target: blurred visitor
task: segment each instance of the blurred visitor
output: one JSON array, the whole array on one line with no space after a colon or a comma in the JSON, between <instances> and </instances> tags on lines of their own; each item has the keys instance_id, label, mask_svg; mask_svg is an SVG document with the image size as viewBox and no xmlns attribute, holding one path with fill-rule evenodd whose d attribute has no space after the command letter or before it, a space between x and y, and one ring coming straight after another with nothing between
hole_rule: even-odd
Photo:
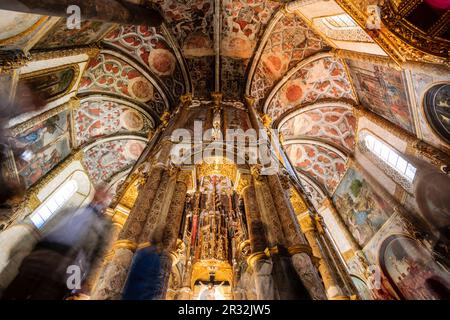
<instances>
[{"instance_id":1,"label":"blurred visitor","mask_svg":"<svg viewBox=\"0 0 450 320\"><path fill-rule=\"evenodd\" d=\"M97 259L101 257L101 253L105 247L110 227L110 221L103 215L104 201L107 196L103 189L97 192L91 204L86 207L73 211L59 212L60 219L50 231L45 233L34 249L23 261L17 276L3 293L2 299L7 300L62 300L78 289L69 286L70 276L79 276L78 282L82 284ZM74 274L70 272L78 271Z\"/></svg>"}]
</instances>

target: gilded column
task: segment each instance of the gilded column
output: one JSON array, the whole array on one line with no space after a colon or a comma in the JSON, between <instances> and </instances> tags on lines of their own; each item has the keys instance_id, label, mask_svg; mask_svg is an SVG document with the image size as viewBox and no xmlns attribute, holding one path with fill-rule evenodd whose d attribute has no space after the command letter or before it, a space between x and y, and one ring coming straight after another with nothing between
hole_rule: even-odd
<instances>
[{"instance_id":1,"label":"gilded column","mask_svg":"<svg viewBox=\"0 0 450 320\"><path fill-rule=\"evenodd\" d=\"M112 247L124 225L124 224L128 217L128 213L123 212L126 210L117 210L110 208L106 208L104 215L111 219L111 228L110 233L102 252L101 255L104 255L111 251ZM108 260L104 259L94 266L90 272L88 277L83 285L82 292L88 295L92 292L95 287L102 271L104 267L104 263Z\"/></svg>"},{"instance_id":2,"label":"gilded column","mask_svg":"<svg viewBox=\"0 0 450 320\"><path fill-rule=\"evenodd\" d=\"M191 176L189 171L180 171L178 174L175 188L166 221L162 221L159 223L164 223L169 222L164 231L163 243L164 249L171 257L176 256L176 245L186 199L186 195L190 178ZM166 294L173 261L171 260L171 265L167 264L161 268L162 272L163 282L162 291L159 298L164 298Z\"/></svg>"},{"instance_id":3,"label":"gilded column","mask_svg":"<svg viewBox=\"0 0 450 320\"><path fill-rule=\"evenodd\" d=\"M254 184L251 175L247 174L240 177L239 184L237 188L237 192L241 194L244 200L244 206L248 224L248 228L251 250L251 252L260 252L264 251L267 245L264 228L263 223L262 225L259 209L256 198L256 194Z\"/></svg>"},{"instance_id":4,"label":"gilded column","mask_svg":"<svg viewBox=\"0 0 450 320\"><path fill-rule=\"evenodd\" d=\"M350 246L352 250L355 254L361 251L361 247L360 246L349 230L342 217L337 211L337 210L334 205L331 198L326 198L322 204L323 207L327 208L336 222L337 224L337 228L342 235L343 235L347 242Z\"/></svg>"},{"instance_id":5,"label":"gilded column","mask_svg":"<svg viewBox=\"0 0 450 320\"><path fill-rule=\"evenodd\" d=\"M315 223L308 212L299 216L299 220L301 228L311 248L313 256L318 259L318 268L324 284L328 298L332 300L337 299L343 298L343 293L341 289L335 281L330 267L327 262L322 253L322 249L317 239L318 237L317 231Z\"/></svg>"},{"instance_id":6,"label":"gilded column","mask_svg":"<svg viewBox=\"0 0 450 320\"><path fill-rule=\"evenodd\" d=\"M159 166L153 167L147 180L141 190L134 206L124 226L119 235L118 239L114 244L110 254L108 255L103 269L96 286L92 294L92 299L97 300L101 300L120 299L122 289L125 283L131 261L135 251L138 245L137 240L142 231L142 226L155 197L162 178L163 168Z\"/></svg>"},{"instance_id":7,"label":"gilded column","mask_svg":"<svg viewBox=\"0 0 450 320\"><path fill-rule=\"evenodd\" d=\"M274 297L273 281L271 273L272 273L272 260L266 255L265 250L267 246L267 242L265 234L265 229L261 219L254 182L252 176L249 174L240 175L239 183L237 190L242 196L244 200L245 213L247 218L250 244L252 254L248 257L248 264L253 271L253 275L256 291L256 298L259 300L272 300Z\"/></svg>"},{"instance_id":8,"label":"gilded column","mask_svg":"<svg viewBox=\"0 0 450 320\"><path fill-rule=\"evenodd\" d=\"M292 207L288 201L285 188L277 175L273 175L267 177L278 214L281 221L288 251L292 254L292 260L293 266L303 284L308 291L312 299L318 300L322 300L326 299L325 291L319 276L312 260L313 257L304 237L301 233Z\"/></svg>"}]
</instances>

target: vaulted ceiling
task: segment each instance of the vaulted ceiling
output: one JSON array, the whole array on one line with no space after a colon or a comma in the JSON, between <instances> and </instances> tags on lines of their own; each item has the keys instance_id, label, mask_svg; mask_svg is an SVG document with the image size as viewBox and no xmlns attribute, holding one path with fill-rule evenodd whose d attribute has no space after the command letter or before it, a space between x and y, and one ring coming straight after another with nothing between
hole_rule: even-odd
<instances>
[{"instance_id":1,"label":"vaulted ceiling","mask_svg":"<svg viewBox=\"0 0 450 320\"><path fill-rule=\"evenodd\" d=\"M315 21L315 17L341 15L345 12L333 1L316 1L316 5L306 10L308 6L293 8L282 1L256 0L156 0L164 15L165 23L157 28L145 26L124 26L98 22L83 22L81 30L68 30L63 19L57 19L32 46L31 53L50 50L93 47L100 48L99 52L89 60L82 73L76 93L81 105L74 111L71 120L74 133L69 147L84 150L84 162L94 184L117 185L138 157L164 112L173 110L184 93L192 93L195 99L210 99L212 92L221 91L225 100L242 100L246 96L254 97L257 110L268 114L283 135L286 152L311 192L332 193L345 172L348 155L355 149L356 123L352 107L360 101L354 90L346 61L338 57L332 50L355 41L373 51L375 44L357 25L347 30L349 39L336 38L336 29L325 30L327 25L323 20ZM40 17L18 14L17 19L11 25L11 29L19 27L18 21L38 21ZM377 47L378 53L385 54Z\"/></svg>"}]
</instances>

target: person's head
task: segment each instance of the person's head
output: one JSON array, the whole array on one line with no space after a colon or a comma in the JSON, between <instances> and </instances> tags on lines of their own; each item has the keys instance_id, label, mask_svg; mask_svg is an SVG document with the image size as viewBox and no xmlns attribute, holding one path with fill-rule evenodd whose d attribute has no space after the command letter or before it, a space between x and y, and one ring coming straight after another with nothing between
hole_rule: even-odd
<instances>
[{"instance_id":1,"label":"person's head","mask_svg":"<svg viewBox=\"0 0 450 320\"><path fill-rule=\"evenodd\" d=\"M150 236L150 244L153 246L161 246L163 241L164 226L160 225L159 224L153 231Z\"/></svg>"}]
</instances>

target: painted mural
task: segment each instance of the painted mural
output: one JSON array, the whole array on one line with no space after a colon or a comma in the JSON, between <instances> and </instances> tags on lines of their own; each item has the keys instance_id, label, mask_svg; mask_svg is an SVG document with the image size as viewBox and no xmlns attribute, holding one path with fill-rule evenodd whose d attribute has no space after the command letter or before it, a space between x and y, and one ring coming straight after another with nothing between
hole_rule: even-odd
<instances>
[{"instance_id":1,"label":"painted mural","mask_svg":"<svg viewBox=\"0 0 450 320\"><path fill-rule=\"evenodd\" d=\"M341 60L330 57L326 57L310 63L301 68L293 75L289 79L276 94L274 98L269 103L266 113L274 120L284 113L297 106L316 102L325 99L341 99L351 101L354 99L352 87L343 64Z\"/></svg>"},{"instance_id":2,"label":"painted mural","mask_svg":"<svg viewBox=\"0 0 450 320\"><path fill-rule=\"evenodd\" d=\"M380 263L383 270L403 298L408 299L431 300L448 299L450 291L450 282L448 272L434 260L430 252L416 240L411 238L399 235L387 238L381 246L380 251Z\"/></svg>"},{"instance_id":3,"label":"painted mural","mask_svg":"<svg viewBox=\"0 0 450 320\"><path fill-rule=\"evenodd\" d=\"M335 152L327 148L317 145L304 143L300 144L294 144L285 146L286 153L295 167L309 174L331 194L337 186L345 172L346 166L346 159L343 158Z\"/></svg>"},{"instance_id":4,"label":"painted mural","mask_svg":"<svg viewBox=\"0 0 450 320\"><path fill-rule=\"evenodd\" d=\"M86 151L84 157L84 162L94 185L98 186L107 183L112 176L132 165L138 158L146 146L145 142L137 140L115 140L101 143Z\"/></svg>"},{"instance_id":5,"label":"painted mural","mask_svg":"<svg viewBox=\"0 0 450 320\"><path fill-rule=\"evenodd\" d=\"M26 75L21 79L19 81L17 90L21 93L16 95L16 103L20 105L25 105L30 102L30 94L33 93L33 99L37 99L47 103L57 99L68 92L76 79L77 72L75 67L65 67L67 68L62 68L35 75L34 74ZM27 95L26 91L30 91Z\"/></svg>"},{"instance_id":6,"label":"painted mural","mask_svg":"<svg viewBox=\"0 0 450 320\"><path fill-rule=\"evenodd\" d=\"M113 24L96 21L81 21L81 29L67 29L67 20L63 18L59 21L52 28L34 47L36 49L57 48L91 44L100 40L113 25Z\"/></svg>"},{"instance_id":7,"label":"painted mural","mask_svg":"<svg viewBox=\"0 0 450 320\"><path fill-rule=\"evenodd\" d=\"M259 101L265 98L278 80L289 70L302 60L320 51L324 50L326 46L321 37L314 33L305 23L301 18L295 15L288 15L281 18L275 25L266 43L251 83L251 95L257 99L256 104L259 105Z\"/></svg>"},{"instance_id":8,"label":"painted mural","mask_svg":"<svg viewBox=\"0 0 450 320\"><path fill-rule=\"evenodd\" d=\"M70 112L64 111L36 125L15 137L11 140L11 144L15 157L16 166L18 174L24 186L28 187L32 185L36 182L54 167L62 160L69 155L71 151L70 140Z\"/></svg>"},{"instance_id":9,"label":"painted mural","mask_svg":"<svg viewBox=\"0 0 450 320\"><path fill-rule=\"evenodd\" d=\"M245 85L245 79L246 63L241 59L235 59L221 56L221 90L225 96L229 99L233 99L240 100L243 96Z\"/></svg>"},{"instance_id":10,"label":"painted mural","mask_svg":"<svg viewBox=\"0 0 450 320\"><path fill-rule=\"evenodd\" d=\"M426 115L429 122L432 126L436 133L437 133L450 145L450 83L442 83L434 86L428 90L425 96L424 101L424 110Z\"/></svg>"},{"instance_id":11,"label":"painted mural","mask_svg":"<svg viewBox=\"0 0 450 320\"><path fill-rule=\"evenodd\" d=\"M141 73L124 61L109 54L100 54L95 58L91 59L84 75L81 80L79 90L80 92L89 91L112 93L126 96L140 102L147 102L154 98L154 87Z\"/></svg>"},{"instance_id":12,"label":"painted mural","mask_svg":"<svg viewBox=\"0 0 450 320\"><path fill-rule=\"evenodd\" d=\"M147 134L153 127L152 122L142 113L132 108L113 101L101 100L89 100L81 103L80 107L74 115L77 145L81 145L96 138L117 133L122 133L133 132L143 134Z\"/></svg>"},{"instance_id":13,"label":"painted mural","mask_svg":"<svg viewBox=\"0 0 450 320\"><path fill-rule=\"evenodd\" d=\"M284 139L286 140L290 138L305 136L323 139L325 141L333 143L343 147L350 151L354 149L355 142L356 119L350 108L334 106L336 107L324 106L303 112L293 117L285 122L280 129Z\"/></svg>"},{"instance_id":14,"label":"painted mural","mask_svg":"<svg viewBox=\"0 0 450 320\"><path fill-rule=\"evenodd\" d=\"M402 72L387 67L354 60L346 60L350 71L357 94L361 104L366 108L376 113L397 125L412 133L415 133L414 122L410 109L408 99L406 81Z\"/></svg>"},{"instance_id":15,"label":"painted mural","mask_svg":"<svg viewBox=\"0 0 450 320\"><path fill-rule=\"evenodd\" d=\"M363 247L383 225L392 214L393 210L387 202L376 194L364 178L353 168L349 168L341 182L337 188L333 196L333 201L337 210L342 217L345 223L358 243Z\"/></svg>"}]
</instances>

